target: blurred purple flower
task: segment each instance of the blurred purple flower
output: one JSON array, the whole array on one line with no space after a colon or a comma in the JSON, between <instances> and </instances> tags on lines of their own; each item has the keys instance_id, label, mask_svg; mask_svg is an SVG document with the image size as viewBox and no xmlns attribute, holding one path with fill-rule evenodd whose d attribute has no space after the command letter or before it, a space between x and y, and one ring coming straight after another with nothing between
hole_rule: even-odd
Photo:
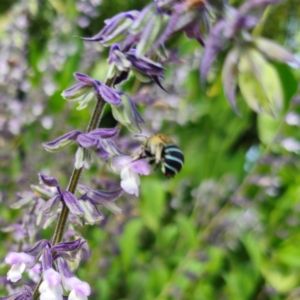
<instances>
[{"instance_id":1,"label":"blurred purple flower","mask_svg":"<svg viewBox=\"0 0 300 300\"><path fill-rule=\"evenodd\" d=\"M226 47L228 42L237 38L237 37L245 39L245 37L240 37L239 34L243 31L247 30L248 31L254 28L258 23L266 6L270 4L275 4L280 2L283 0L250 0L246 2L237 10L231 7L227 9L227 18L219 21L214 25L206 42L203 55L202 60L200 67L201 80L203 84L204 83L209 69L220 51L224 50ZM246 38L252 38L246 35Z\"/></svg>"},{"instance_id":2,"label":"blurred purple flower","mask_svg":"<svg viewBox=\"0 0 300 300\"><path fill-rule=\"evenodd\" d=\"M30 286L24 285L21 290L21 291L9 296L5 297L1 297L0 299L3 300L33 300L33 292Z\"/></svg>"},{"instance_id":3,"label":"blurred purple flower","mask_svg":"<svg viewBox=\"0 0 300 300\"><path fill-rule=\"evenodd\" d=\"M227 14L226 19L220 19L212 29L206 43L200 67L201 82L203 86L209 70L219 53L225 50L230 42L233 46L228 53L223 64L222 77L224 92L229 103L233 110L238 114L236 99L237 85L249 107L258 113L265 112L274 116L281 111L283 103L283 95L280 80L276 70L268 60L274 60L287 63L291 63L296 66L300 66L293 54L274 42L260 37L253 37L249 31L253 29L258 23L266 6L280 2L280 0L249 0L238 9L227 7Z\"/></svg>"},{"instance_id":4,"label":"blurred purple flower","mask_svg":"<svg viewBox=\"0 0 300 300\"><path fill-rule=\"evenodd\" d=\"M202 84L204 85L205 80L207 76L209 70L212 64L215 60L220 51L224 49L227 42L227 40L224 35L223 33L227 25L226 21L222 20L221 20L213 27L207 40L206 43L203 54L200 66L200 75Z\"/></svg>"},{"instance_id":5,"label":"blurred purple flower","mask_svg":"<svg viewBox=\"0 0 300 300\"><path fill-rule=\"evenodd\" d=\"M192 0L190 1L183 1L185 2L178 1L178 3L172 5L172 11L168 25L164 33L161 37L153 47L156 48L162 41L167 39L171 35L176 32L185 32L188 38L195 39L204 47L204 43L203 38L201 31L208 32L210 27L210 22L208 14L207 8L203 0Z\"/></svg>"}]
</instances>

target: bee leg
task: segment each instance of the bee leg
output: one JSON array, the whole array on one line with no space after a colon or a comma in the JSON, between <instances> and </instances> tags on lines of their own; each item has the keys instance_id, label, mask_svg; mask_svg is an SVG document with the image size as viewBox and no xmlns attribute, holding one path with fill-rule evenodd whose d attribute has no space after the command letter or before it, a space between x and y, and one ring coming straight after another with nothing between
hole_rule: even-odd
<instances>
[{"instance_id":1,"label":"bee leg","mask_svg":"<svg viewBox=\"0 0 300 300\"><path fill-rule=\"evenodd\" d=\"M131 155L132 160L137 160L143 158L147 157L146 156L144 153L144 148L142 147L141 149L134 154Z\"/></svg>"}]
</instances>

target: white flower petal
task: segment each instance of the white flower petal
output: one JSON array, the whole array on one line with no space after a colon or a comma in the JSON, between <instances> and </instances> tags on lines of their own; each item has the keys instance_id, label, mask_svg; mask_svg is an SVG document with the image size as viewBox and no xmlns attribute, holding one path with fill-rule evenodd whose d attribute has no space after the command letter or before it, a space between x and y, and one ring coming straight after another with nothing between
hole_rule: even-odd
<instances>
[{"instance_id":1,"label":"white flower petal","mask_svg":"<svg viewBox=\"0 0 300 300\"><path fill-rule=\"evenodd\" d=\"M61 300L63 299L62 294L63 294L63 290L61 284L59 284L55 286L50 286L48 282L44 280L41 284L39 288L40 296L40 300Z\"/></svg>"},{"instance_id":2,"label":"white flower petal","mask_svg":"<svg viewBox=\"0 0 300 300\"><path fill-rule=\"evenodd\" d=\"M34 267L28 270L28 274L29 278L35 282L36 283L40 281L41 266L38 262Z\"/></svg>"},{"instance_id":3,"label":"white flower petal","mask_svg":"<svg viewBox=\"0 0 300 300\"><path fill-rule=\"evenodd\" d=\"M139 195L139 186L135 180L132 180L132 178L128 178L130 179L122 180L120 184L123 190L129 194L133 194L137 196Z\"/></svg>"},{"instance_id":4,"label":"white flower petal","mask_svg":"<svg viewBox=\"0 0 300 300\"><path fill-rule=\"evenodd\" d=\"M128 166L124 167L126 168L123 168L120 174L121 178L121 182L120 184L123 190L130 194L133 194L137 196L139 195L139 190L140 180L139 175L135 172Z\"/></svg>"},{"instance_id":5,"label":"white flower petal","mask_svg":"<svg viewBox=\"0 0 300 300\"><path fill-rule=\"evenodd\" d=\"M23 273L26 267L25 263L22 263L18 264L13 264L10 270L8 271L7 276L7 280L10 280L12 282L17 282L22 277L22 273Z\"/></svg>"},{"instance_id":6,"label":"white flower petal","mask_svg":"<svg viewBox=\"0 0 300 300\"><path fill-rule=\"evenodd\" d=\"M86 297L88 296L82 295L77 294L75 290L72 290L70 294L69 295L68 300L85 300L89 299Z\"/></svg>"}]
</instances>

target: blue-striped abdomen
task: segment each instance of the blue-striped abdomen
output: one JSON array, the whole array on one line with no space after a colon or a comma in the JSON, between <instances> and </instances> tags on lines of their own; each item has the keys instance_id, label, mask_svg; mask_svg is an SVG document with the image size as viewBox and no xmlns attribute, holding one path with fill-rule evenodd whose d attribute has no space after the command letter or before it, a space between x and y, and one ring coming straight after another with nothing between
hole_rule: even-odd
<instances>
[{"instance_id":1,"label":"blue-striped abdomen","mask_svg":"<svg viewBox=\"0 0 300 300\"><path fill-rule=\"evenodd\" d=\"M182 152L176 145L172 144L165 146L163 153L163 163L162 161L163 167L163 172L166 177L172 177L176 175L181 169L183 165L184 161L184 156Z\"/></svg>"}]
</instances>

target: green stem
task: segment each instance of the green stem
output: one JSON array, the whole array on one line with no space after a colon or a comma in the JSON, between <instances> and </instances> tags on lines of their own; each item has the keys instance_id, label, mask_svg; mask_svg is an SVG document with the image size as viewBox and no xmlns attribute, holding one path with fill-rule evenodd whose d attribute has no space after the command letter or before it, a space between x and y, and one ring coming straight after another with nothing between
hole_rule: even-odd
<instances>
[{"instance_id":1,"label":"green stem","mask_svg":"<svg viewBox=\"0 0 300 300\"><path fill-rule=\"evenodd\" d=\"M69 210L64 201L62 205L62 210L56 227L52 241L52 246L62 241L64 233L66 228L69 212ZM104 109L106 103L103 98L99 95L97 95L97 102L88 126L86 131L87 133L97 128L101 120ZM78 169L74 169L68 185L67 191L74 194L76 190L83 168ZM34 291L33 298L35 300L37 300L39 295L39 288L43 280L41 279ZM106 80L106 86L113 86L114 78Z\"/></svg>"}]
</instances>

